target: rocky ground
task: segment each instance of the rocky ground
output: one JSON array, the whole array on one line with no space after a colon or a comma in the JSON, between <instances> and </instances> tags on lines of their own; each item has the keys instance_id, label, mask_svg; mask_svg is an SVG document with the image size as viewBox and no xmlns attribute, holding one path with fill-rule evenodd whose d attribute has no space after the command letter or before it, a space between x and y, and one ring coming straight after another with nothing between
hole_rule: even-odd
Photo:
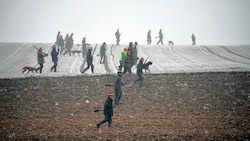
<instances>
[{"instance_id":1,"label":"rocky ground","mask_svg":"<svg viewBox=\"0 0 250 141\"><path fill-rule=\"evenodd\" d=\"M105 86L105 84L112 84L114 79L114 75L90 76L86 75L74 77L34 77L14 79L0 79L0 109L1 113L0 120L0 140L88 140L92 141L99 140L171 140L236 140L249 140L250 136L250 72L218 72L216 73L190 73L168 74L147 74L145 80L144 85L141 87L132 83L136 76L133 74L130 78L127 74L122 78L125 85L123 88L122 105L114 107L113 123L111 128L107 128L107 123L103 124L100 129L96 128L96 123L104 118L102 112L93 112L94 109L102 109L103 105L108 93L113 91L112 87ZM88 99L89 103L85 103Z\"/></svg>"}]
</instances>

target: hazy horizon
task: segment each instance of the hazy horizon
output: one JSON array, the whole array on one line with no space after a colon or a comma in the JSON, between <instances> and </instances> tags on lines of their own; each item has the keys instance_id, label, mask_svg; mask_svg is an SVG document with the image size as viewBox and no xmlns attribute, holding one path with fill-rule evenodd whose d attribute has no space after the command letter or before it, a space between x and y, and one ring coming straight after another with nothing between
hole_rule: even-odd
<instances>
[{"instance_id":1,"label":"hazy horizon","mask_svg":"<svg viewBox=\"0 0 250 141\"><path fill-rule=\"evenodd\" d=\"M241 45L250 44L250 0L188 0L139 0L135 1L129 0L110 0L106 1L98 0L73 0L69 1L63 0L0 0L0 16L1 20L0 27L0 42L42 42L51 43L55 42L58 30L63 35L74 33L74 43L80 43L83 37L87 37L87 42L92 43L115 43L115 33L118 28L122 34L120 44L127 44L131 41L133 42L137 41L140 44L146 44L148 30L151 29L152 41L153 45L159 40L154 38L158 35L159 29L162 29L165 36L164 45L169 40L173 40L176 45L191 45L191 34L194 33L197 39L197 44L220 45Z\"/></svg>"}]
</instances>

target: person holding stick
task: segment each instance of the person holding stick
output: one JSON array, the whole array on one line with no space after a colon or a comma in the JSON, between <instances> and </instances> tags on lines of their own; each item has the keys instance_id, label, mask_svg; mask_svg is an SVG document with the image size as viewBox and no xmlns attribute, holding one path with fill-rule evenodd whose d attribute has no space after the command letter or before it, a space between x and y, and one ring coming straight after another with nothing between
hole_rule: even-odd
<instances>
[{"instance_id":1,"label":"person holding stick","mask_svg":"<svg viewBox=\"0 0 250 141\"><path fill-rule=\"evenodd\" d=\"M38 49L37 56L37 60L39 65L41 65L36 69L38 69L40 73L42 73L43 65L44 62L45 64L44 57L48 56L49 55L41 51L44 49L41 47Z\"/></svg>"},{"instance_id":2,"label":"person holding stick","mask_svg":"<svg viewBox=\"0 0 250 141\"><path fill-rule=\"evenodd\" d=\"M104 119L96 124L97 127L100 128L100 126L104 123L108 121L108 127L111 127L112 122L113 110L113 98L112 100L113 95L114 94L110 93L109 92L108 97L105 102L104 108L103 112L104 110Z\"/></svg>"}]
</instances>

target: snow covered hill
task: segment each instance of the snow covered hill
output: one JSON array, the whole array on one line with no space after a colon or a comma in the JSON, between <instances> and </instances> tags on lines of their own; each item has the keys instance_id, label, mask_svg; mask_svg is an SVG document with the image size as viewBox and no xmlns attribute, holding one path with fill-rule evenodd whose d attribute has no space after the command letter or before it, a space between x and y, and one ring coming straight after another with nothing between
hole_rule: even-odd
<instances>
[{"instance_id":1,"label":"snow covered hill","mask_svg":"<svg viewBox=\"0 0 250 141\"><path fill-rule=\"evenodd\" d=\"M52 43L6 43L2 42L0 45L0 78L15 78L35 76L48 77L69 76L86 75L99 75L113 73L117 72L117 67L119 64L119 55L123 48L128 46L127 45L115 46L111 44L107 44L107 62L104 64L100 64L100 56L96 56L99 54L101 44L98 44L94 55L95 74L92 74L89 69L85 74L81 74L81 71L86 67L84 59L81 54L75 54L70 57L67 53L65 56L59 55L58 69L56 73L50 71L51 66L53 65L50 54ZM204 72L227 71L250 71L250 45L234 46L189 46L191 45L183 46L151 45L138 45L138 57L148 58L148 61L152 61L153 65L149 67L151 71L150 73L169 73L192 72ZM37 50L31 46L44 47L44 51L50 55L46 58L42 75L37 73L22 74L22 66L33 66L38 67L37 62ZM73 50L81 50L81 46L74 45ZM136 73L136 68L133 66L132 72ZM95 47L96 43L90 46Z\"/></svg>"}]
</instances>

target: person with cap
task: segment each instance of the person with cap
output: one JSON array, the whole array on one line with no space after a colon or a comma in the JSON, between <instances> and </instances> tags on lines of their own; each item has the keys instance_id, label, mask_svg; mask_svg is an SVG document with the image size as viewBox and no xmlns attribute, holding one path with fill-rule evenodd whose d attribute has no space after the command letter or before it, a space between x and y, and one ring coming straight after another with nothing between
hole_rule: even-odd
<instances>
[{"instance_id":1,"label":"person with cap","mask_svg":"<svg viewBox=\"0 0 250 141\"><path fill-rule=\"evenodd\" d=\"M122 70L122 68L124 65L124 61L123 60L126 55L127 49L128 48L124 48L122 52L120 53L119 60L120 65L118 66L119 70Z\"/></svg>"},{"instance_id":2,"label":"person with cap","mask_svg":"<svg viewBox=\"0 0 250 141\"><path fill-rule=\"evenodd\" d=\"M38 69L41 74L42 72L44 62L45 64L44 57L48 56L49 55L41 51L44 49L41 47L38 49L37 56L37 60L39 65L41 65L36 69Z\"/></svg>"},{"instance_id":3,"label":"person with cap","mask_svg":"<svg viewBox=\"0 0 250 141\"><path fill-rule=\"evenodd\" d=\"M86 58L87 66L82 72L82 74L91 67L91 70L93 74L94 72L93 58L92 52L93 48L91 46L88 50L87 55L86 53Z\"/></svg>"},{"instance_id":4,"label":"person with cap","mask_svg":"<svg viewBox=\"0 0 250 141\"><path fill-rule=\"evenodd\" d=\"M108 121L108 127L111 127L112 123L113 109L113 98L112 100L113 95L114 94L110 93L109 92L108 97L105 102L104 107L104 113L103 111L104 115L104 119L96 124L97 127L100 128L100 126L104 123Z\"/></svg>"},{"instance_id":5,"label":"person with cap","mask_svg":"<svg viewBox=\"0 0 250 141\"><path fill-rule=\"evenodd\" d=\"M56 72L58 59L59 49L59 47L57 52L56 50L56 45L54 45L53 44L51 53L52 61L54 64L51 68L51 71L55 70L53 71Z\"/></svg>"},{"instance_id":6,"label":"person with cap","mask_svg":"<svg viewBox=\"0 0 250 141\"><path fill-rule=\"evenodd\" d=\"M143 69L144 58L140 58L140 60L138 64L137 65L137 70L136 74L137 72L137 77L138 77L135 81L134 79L134 84L135 84L139 81L140 82L140 86L142 86L142 83L144 79L143 74L142 68Z\"/></svg>"},{"instance_id":7,"label":"person with cap","mask_svg":"<svg viewBox=\"0 0 250 141\"><path fill-rule=\"evenodd\" d=\"M117 75L114 82L114 86L115 98L115 105L117 105L121 104L120 101L120 100L122 96L122 89L123 83L121 81L122 74L122 70L118 70Z\"/></svg>"},{"instance_id":8,"label":"person with cap","mask_svg":"<svg viewBox=\"0 0 250 141\"><path fill-rule=\"evenodd\" d=\"M101 45L100 50L100 55L101 59L100 60L100 64L104 64L106 59L106 43L105 42Z\"/></svg>"}]
</instances>

